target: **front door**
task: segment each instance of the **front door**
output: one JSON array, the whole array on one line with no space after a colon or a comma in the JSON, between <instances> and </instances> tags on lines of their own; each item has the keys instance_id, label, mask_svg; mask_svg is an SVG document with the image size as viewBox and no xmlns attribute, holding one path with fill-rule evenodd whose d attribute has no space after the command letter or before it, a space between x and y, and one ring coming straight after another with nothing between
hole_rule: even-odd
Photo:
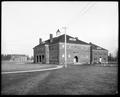
<instances>
[{"instance_id":1,"label":"front door","mask_svg":"<svg viewBox=\"0 0 120 97\"><path fill-rule=\"evenodd\" d=\"M74 63L78 63L78 57L76 55L74 58Z\"/></svg>"},{"instance_id":2,"label":"front door","mask_svg":"<svg viewBox=\"0 0 120 97\"><path fill-rule=\"evenodd\" d=\"M45 63L45 58L43 54L42 57L42 63Z\"/></svg>"}]
</instances>

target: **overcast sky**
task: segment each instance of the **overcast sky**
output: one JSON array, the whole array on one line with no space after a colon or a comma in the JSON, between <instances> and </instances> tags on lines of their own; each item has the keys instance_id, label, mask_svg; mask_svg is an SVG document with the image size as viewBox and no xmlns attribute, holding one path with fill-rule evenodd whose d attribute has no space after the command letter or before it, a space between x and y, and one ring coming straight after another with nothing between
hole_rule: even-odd
<instances>
[{"instance_id":1,"label":"overcast sky","mask_svg":"<svg viewBox=\"0 0 120 97\"><path fill-rule=\"evenodd\" d=\"M57 29L60 29L62 35L65 31L61 28L65 26L67 27L67 34L74 37L78 37L81 40L87 42L91 42L104 48L110 50L108 51L114 54L118 47L118 2L79 2L28 2L13 2L9 2L6 1L2 2L2 53L5 54L25 54L31 56L33 55L33 47L39 44L39 38L42 38L43 41L49 38L49 34L52 33L55 38Z\"/></svg>"}]
</instances>

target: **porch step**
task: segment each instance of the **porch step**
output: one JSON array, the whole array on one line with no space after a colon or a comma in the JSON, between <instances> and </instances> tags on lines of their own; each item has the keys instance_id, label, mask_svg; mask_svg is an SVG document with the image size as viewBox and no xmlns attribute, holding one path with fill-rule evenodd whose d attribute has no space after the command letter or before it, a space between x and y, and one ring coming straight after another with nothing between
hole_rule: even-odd
<instances>
[{"instance_id":1,"label":"porch step","mask_svg":"<svg viewBox=\"0 0 120 97\"><path fill-rule=\"evenodd\" d=\"M78 63L74 63L74 65L81 65L85 63L81 63L77 62Z\"/></svg>"}]
</instances>

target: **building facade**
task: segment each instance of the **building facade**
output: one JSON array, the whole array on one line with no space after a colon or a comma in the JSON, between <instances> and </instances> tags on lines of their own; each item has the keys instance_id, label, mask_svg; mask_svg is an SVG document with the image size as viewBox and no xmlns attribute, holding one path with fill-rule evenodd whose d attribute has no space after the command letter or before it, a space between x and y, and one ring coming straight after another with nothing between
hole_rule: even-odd
<instances>
[{"instance_id":1,"label":"building facade","mask_svg":"<svg viewBox=\"0 0 120 97\"><path fill-rule=\"evenodd\" d=\"M34 58L34 63L52 64L64 64L65 62L65 36L64 34L60 36L56 37L54 37L54 39L52 34L50 34L50 39L47 40L43 42L42 41L41 37L39 40L39 45L38 45L33 48ZM103 63L104 58L106 58L105 61L107 61L107 54L104 55L104 54L100 56L99 55L94 52L96 52L101 54L102 52L107 53L107 50L97 50L93 48L95 47L91 46L93 45L82 41L77 38L72 37L68 35L66 35L66 45L67 55L66 53L67 60L67 64L88 64L97 62L93 59L100 57L105 57L103 58L102 59ZM91 54L92 53L94 54Z\"/></svg>"},{"instance_id":2,"label":"building facade","mask_svg":"<svg viewBox=\"0 0 120 97\"><path fill-rule=\"evenodd\" d=\"M108 61L108 50L105 49L101 47L94 44L90 43L91 47L91 62L92 64L97 63L107 63Z\"/></svg>"}]
</instances>

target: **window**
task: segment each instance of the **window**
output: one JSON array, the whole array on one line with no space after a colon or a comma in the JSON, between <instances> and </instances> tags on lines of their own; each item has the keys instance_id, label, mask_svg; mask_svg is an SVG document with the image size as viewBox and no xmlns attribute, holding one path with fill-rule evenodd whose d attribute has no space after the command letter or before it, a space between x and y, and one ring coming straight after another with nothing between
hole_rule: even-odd
<instances>
[{"instance_id":1,"label":"window","mask_svg":"<svg viewBox=\"0 0 120 97\"><path fill-rule=\"evenodd\" d=\"M71 57L69 53L68 57L70 58Z\"/></svg>"},{"instance_id":2,"label":"window","mask_svg":"<svg viewBox=\"0 0 120 97\"><path fill-rule=\"evenodd\" d=\"M89 58L87 54L85 57L85 58Z\"/></svg>"},{"instance_id":3,"label":"window","mask_svg":"<svg viewBox=\"0 0 120 97\"><path fill-rule=\"evenodd\" d=\"M38 55L37 57L37 63L38 61Z\"/></svg>"},{"instance_id":4,"label":"window","mask_svg":"<svg viewBox=\"0 0 120 97\"><path fill-rule=\"evenodd\" d=\"M105 60L106 62L106 58L102 58Z\"/></svg>"},{"instance_id":5,"label":"window","mask_svg":"<svg viewBox=\"0 0 120 97\"><path fill-rule=\"evenodd\" d=\"M64 54L62 56L64 59Z\"/></svg>"},{"instance_id":6,"label":"window","mask_svg":"<svg viewBox=\"0 0 120 97\"><path fill-rule=\"evenodd\" d=\"M44 60L44 55L42 55L42 59Z\"/></svg>"},{"instance_id":7,"label":"window","mask_svg":"<svg viewBox=\"0 0 120 97\"><path fill-rule=\"evenodd\" d=\"M39 55L39 59L41 63L41 55Z\"/></svg>"},{"instance_id":8,"label":"window","mask_svg":"<svg viewBox=\"0 0 120 97\"><path fill-rule=\"evenodd\" d=\"M52 49L51 45L50 47L49 47L51 51Z\"/></svg>"},{"instance_id":9,"label":"window","mask_svg":"<svg viewBox=\"0 0 120 97\"><path fill-rule=\"evenodd\" d=\"M62 48L64 48L64 44L63 43Z\"/></svg>"},{"instance_id":10,"label":"window","mask_svg":"<svg viewBox=\"0 0 120 97\"><path fill-rule=\"evenodd\" d=\"M76 40L75 38L69 38L69 40L73 41L77 41Z\"/></svg>"},{"instance_id":11,"label":"window","mask_svg":"<svg viewBox=\"0 0 120 97\"><path fill-rule=\"evenodd\" d=\"M84 47L81 47L82 50L84 50Z\"/></svg>"},{"instance_id":12,"label":"window","mask_svg":"<svg viewBox=\"0 0 120 97\"><path fill-rule=\"evenodd\" d=\"M78 57L76 56L75 55L74 60L75 63L78 62Z\"/></svg>"},{"instance_id":13,"label":"window","mask_svg":"<svg viewBox=\"0 0 120 97\"><path fill-rule=\"evenodd\" d=\"M94 60L97 60L97 58L94 58Z\"/></svg>"}]
</instances>

